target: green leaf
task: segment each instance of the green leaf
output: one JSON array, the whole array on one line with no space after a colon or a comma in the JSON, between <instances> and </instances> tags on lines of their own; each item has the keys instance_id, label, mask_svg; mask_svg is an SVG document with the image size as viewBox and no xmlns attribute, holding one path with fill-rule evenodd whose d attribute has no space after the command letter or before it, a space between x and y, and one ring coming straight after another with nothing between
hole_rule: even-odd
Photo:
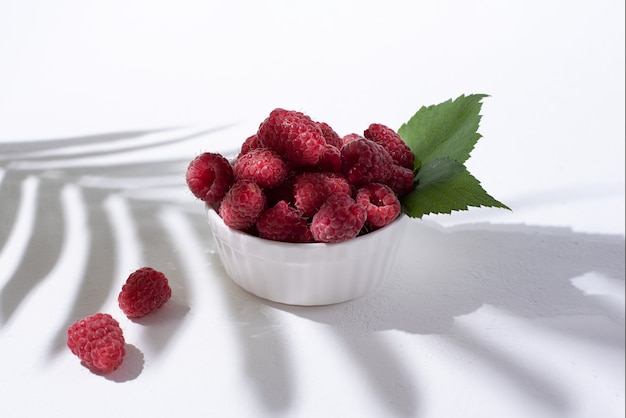
<instances>
[{"instance_id":1,"label":"green leaf","mask_svg":"<svg viewBox=\"0 0 626 418\"><path fill-rule=\"evenodd\" d=\"M467 160L476 143L482 137L477 131L481 117L480 112L482 106L481 99L489 96L482 94L473 94L468 96L462 95L455 100L451 100L435 105L420 108L413 117L399 128L398 133L416 156L414 168L418 169L429 162L442 158L449 158L462 163Z\"/></svg>"},{"instance_id":2,"label":"green leaf","mask_svg":"<svg viewBox=\"0 0 626 418\"><path fill-rule=\"evenodd\" d=\"M408 215L415 218L421 218L427 214L449 214L453 211L466 210L470 207L495 207L509 209L509 208L486 193L479 181L468 172L462 162L449 158L439 158L425 163L416 174L415 179L417 184L414 190L402 198L403 211Z\"/></svg>"}]
</instances>

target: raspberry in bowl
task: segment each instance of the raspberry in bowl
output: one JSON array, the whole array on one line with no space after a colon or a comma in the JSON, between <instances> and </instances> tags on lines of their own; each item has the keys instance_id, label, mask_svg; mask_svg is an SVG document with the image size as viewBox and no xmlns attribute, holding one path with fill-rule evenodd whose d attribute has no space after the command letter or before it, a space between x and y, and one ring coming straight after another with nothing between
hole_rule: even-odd
<instances>
[{"instance_id":1,"label":"raspberry in bowl","mask_svg":"<svg viewBox=\"0 0 626 418\"><path fill-rule=\"evenodd\" d=\"M228 275L243 288L256 295L277 302L296 305L320 305L337 303L361 297L379 287L392 271L408 217L401 214L400 196L411 189L413 184L413 154L396 133L383 125L373 125L361 135L351 134L342 138L326 123L315 121L301 112L276 109L259 125L258 131L243 141L239 154L232 161L217 153L202 153L189 164L186 175L187 184L194 195L205 202L209 225L215 239L220 258Z\"/></svg>"},{"instance_id":2,"label":"raspberry in bowl","mask_svg":"<svg viewBox=\"0 0 626 418\"><path fill-rule=\"evenodd\" d=\"M486 193L463 164L480 136L476 131L478 126L481 95L469 95L431 107L423 107L397 132L382 124L372 123L362 134L352 133L340 137L327 123L319 122L300 112L277 108L259 125L258 130L244 140L236 158L230 160L219 154L208 152L200 155L189 164L186 174L187 185L192 193L205 203L209 226L215 239L220 258L228 275L243 288L262 298L293 305L322 305L342 302L364 296L380 286L392 272L408 221L430 213L446 213L481 206L508 208Z\"/></svg>"}]
</instances>

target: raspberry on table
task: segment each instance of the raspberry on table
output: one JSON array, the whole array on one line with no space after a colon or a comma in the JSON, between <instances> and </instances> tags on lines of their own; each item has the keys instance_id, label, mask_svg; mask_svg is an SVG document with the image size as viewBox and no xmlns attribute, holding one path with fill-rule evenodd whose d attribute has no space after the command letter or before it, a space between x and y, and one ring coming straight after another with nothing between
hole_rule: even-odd
<instances>
[{"instance_id":1,"label":"raspberry on table","mask_svg":"<svg viewBox=\"0 0 626 418\"><path fill-rule=\"evenodd\" d=\"M67 331L67 345L73 354L79 357L85 365L94 370L103 373L108 373L118 368L122 363L126 353L124 336L118 322L111 315L103 313L98 313L91 316L86 317L76 322L69 327Z\"/></svg>"},{"instance_id":2,"label":"raspberry on table","mask_svg":"<svg viewBox=\"0 0 626 418\"><path fill-rule=\"evenodd\" d=\"M167 277L161 272L149 267L143 267L130 274L122 288L118 296L118 303L121 310L130 318L140 318L150 313L163 306L171 297L172 291L169 285Z\"/></svg>"},{"instance_id":3,"label":"raspberry on table","mask_svg":"<svg viewBox=\"0 0 626 418\"><path fill-rule=\"evenodd\" d=\"M383 146L389 153L396 164L413 170L413 167L415 156L409 147L395 131L385 125L373 123L364 132L364 137L373 141Z\"/></svg>"},{"instance_id":4,"label":"raspberry on table","mask_svg":"<svg viewBox=\"0 0 626 418\"><path fill-rule=\"evenodd\" d=\"M282 200L272 207L267 209L259 218L256 223L256 227L259 237L277 241L297 243L312 242L313 240L308 224L307 219L301 216L295 208L289 205L286 201Z\"/></svg>"},{"instance_id":5,"label":"raspberry on table","mask_svg":"<svg viewBox=\"0 0 626 418\"><path fill-rule=\"evenodd\" d=\"M398 217L401 211L401 205L399 199L392 189L385 185L378 183L371 183L360 188L357 192L356 201L365 207L367 215L366 224L373 229L377 229L389 224Z\"/></svg>"},{"instance_id":6,"label":"raspberry on table","mask_svg":"<svg viewBox=\"0 0 626 418\"><path fill-rule=\"evenodd\" d=\"M255 148L238 157L233 164L233 168L236 180L248 179L258 184L261 188L268 189L274 188L283 182L288 172L287 165L277 153L272 150L264 148Z\"/></svg>"},{"instance_id":7,"label":"raspberry on table","mask_svg":"<svg viewBox=\"0 0 626 418\"><path fill-rule=\"evenodd\" d=\"M345 194L336 194L330 196L313 217L311 222L310 229L314 239L318 242L329 243L336 243L346 241L355 238L364 226L366 218L366 211L364 207L349 196Z\"/></svg>"},{"instance_id":8,"label":"raspberry on table","mask_svg":"<svg viewBox=\"0 0 626 418\"><path fill-rule=\"evenodd\" d=\"M261 188L255 183L249 180L239 180L231 187L222 200L218 210L221 217L226 225L232 228L240 230L245 230L254 225L258 218L265 209L267 199Z\"/></svg>"},{"instance_id":9,"label":"raspberry on table","mask_svg":"<svg viewBox=\"0 0 626 418\"><path fill-rule=\"evenodd\" d=\"M304 217L312 217L331 194L342 194L351 195L352 191L352 186L344 176L340 174L325 172L304 172L295 176L293 187L294 205Z\"/></svg>"},{"instance_id":10,"label":"raspberry on table","mask_svg":"<svg viewBox=\"0 0 626 418\"><path fill-rule=\"evenodd\" d=\"M310 117L300 112L276 108L270 114L260 125L257 132L260 144L275 151L283 157L298 165L309 166L317 164L327 144L321 129Z\"/></svg>"},{"instance_id":11,"label":"raspberry on table","mask_svg":"<svg viewBox=\"0 0 626 418\"><path fill-rule=\"evenodd\" d=\"M210 204L217 204L224 196L235 180L233 169L228 160L220 154L207 152L199 155L189 163L186 173L186 182L191 192L198 198Z\"/></svg>"},{"instance_id":12,"label":"raspberry on table","mask_svg":"<svg viewBox=\"0 0 626 418\"><path fill-rule=\"evenodd\" d=\"M358 186L374 182L384 183L389 177L391 173L391 167L394 163L392 158L386 149L382 146L366 138L357 138L343 145L341 149L341 169L343 173L347 177L349 181Z\"/></svg>"}]
</instances>

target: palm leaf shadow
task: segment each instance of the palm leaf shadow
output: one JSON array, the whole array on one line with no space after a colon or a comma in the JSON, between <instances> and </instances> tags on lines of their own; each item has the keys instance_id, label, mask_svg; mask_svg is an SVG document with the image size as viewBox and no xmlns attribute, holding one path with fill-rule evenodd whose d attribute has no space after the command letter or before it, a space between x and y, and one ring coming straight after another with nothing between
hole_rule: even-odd
<instances>
[{"instance_id":1,"label":"palm leaf shadow","mask_svg":"<svg viewBox=\"0 0 626 418\"><path fill-rule=\"evenodd\" d=\"M104 133L95 135L41 140L25 140L4 142L0 143L0 156L14 156L27 153L64 149L68 147L106 143L108 144L140 137L153 133L171 130L175 128L164 128L152 130L141 130L120 132Z\"/></svg>"},{"instance_id":2,"label":"palm leaf shadow","mask_svg":"<svg viewBox=\"0 0 626 418\"><path fill-rule=\"evenodd\" d=\"M67 186L78 188L82 197L81 210L85 213L88 245L84 271L80 277L81 281L64 323L60 326L52 344L51 354L64 347L66 328L77 319L100 310L111 295L114 283L120 280L116 275L116 236L119 232L107 217L105 202L110 196L123 195L125 191L140 187L144 196L156 195L151 200L125 199L134 215L132 222L142 236L141 244L155 239L162 240L162 227L148 216L172 201L157 193L164 182L171 187L184 191L184 172L188 159L173 157L164 152L156 160L124 162L120 157L136 151L153 151L188 141L205 140L206 135L226 128L219 127L180 135L172 129L110 133L85 137L0 144L0 219L4 220L0 228L0 262L3 254L10 252L16 223L24 213L26 198L23 185L29 179L36 179L35 201L31 202L33 215L23 222L30 225L32 232L19 256L19 260L12 260L13 270L5 271L4 284L0 290L0 325L4 325L11 319L28 296L51 272L60 261L61 250L67 238L67 228L70 223L60 195ZM156 268L176 270L176 266L167 266L167 246L157 255L152 247L138 249L145 261ZM177 298L187 300L185 283L177 283ZM94 164L94 157L110 156L105 164ZM178 134L163 138L151 138L152 134ZM180 282L184 277L175 277Z\"/></svg>"},{"instance_id":3,"label":"palm leaf shadow","mask_svg":"<svg viewBox=\"0 0 626 418\"><path fill-rule=\"evenodd\" d=\"M18 268L3 288L0 297L1 306L0 311L2 323L7 322L19 306L21 302L34 288L42 277L46 276L54 266L59 256L61 246L48 244L47 237L54 237L63 236L63 223L58 220L63 218L59 200L60 186L44 180L38 189L37 200L47 200L45 205L36 205L33 228L35 232L32 236ZM3 196L2 201L10 200Z\"/></svg>"}]
</instances>

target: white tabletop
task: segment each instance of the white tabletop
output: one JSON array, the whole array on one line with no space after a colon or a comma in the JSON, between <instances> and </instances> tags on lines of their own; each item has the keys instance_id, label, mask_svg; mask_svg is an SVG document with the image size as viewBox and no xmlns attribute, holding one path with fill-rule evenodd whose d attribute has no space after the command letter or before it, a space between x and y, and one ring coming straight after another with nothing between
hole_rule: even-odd
<instances>
[{"instance_id":1,"label":"white tabletop","mask_svg":"<svg viewBox=\"0 0 626 418\"><path fill-rule=\"evenodd\" d=\"M625 386L624 213L624 3L620 1L391 1L254 2L250 1L63 1L5 0L0 5L0 415L4 417L206 416L227 417L624 417ZM276 106L298 110L329 123L341 134L361 131L374 121L397 128L421 107L473 92L488 94L482 109L481 139L467 165L488 192L513 210L483 209L413 220L396 269L382 289L358 300L325 307L294 307L268 302L244 292L223 271L199 201L192 197L184 183L185 165L201 151L232 152ZM97 312L109 312L120 321L127 340L127 357L119 369L105 377L91 372L65 347L65 331L73 321ZM130 321L116 306L117 293L130 272L145 264L161 270L170 278L174 296L162 309L141 320Z\"/></svg>"}]
</instances>

